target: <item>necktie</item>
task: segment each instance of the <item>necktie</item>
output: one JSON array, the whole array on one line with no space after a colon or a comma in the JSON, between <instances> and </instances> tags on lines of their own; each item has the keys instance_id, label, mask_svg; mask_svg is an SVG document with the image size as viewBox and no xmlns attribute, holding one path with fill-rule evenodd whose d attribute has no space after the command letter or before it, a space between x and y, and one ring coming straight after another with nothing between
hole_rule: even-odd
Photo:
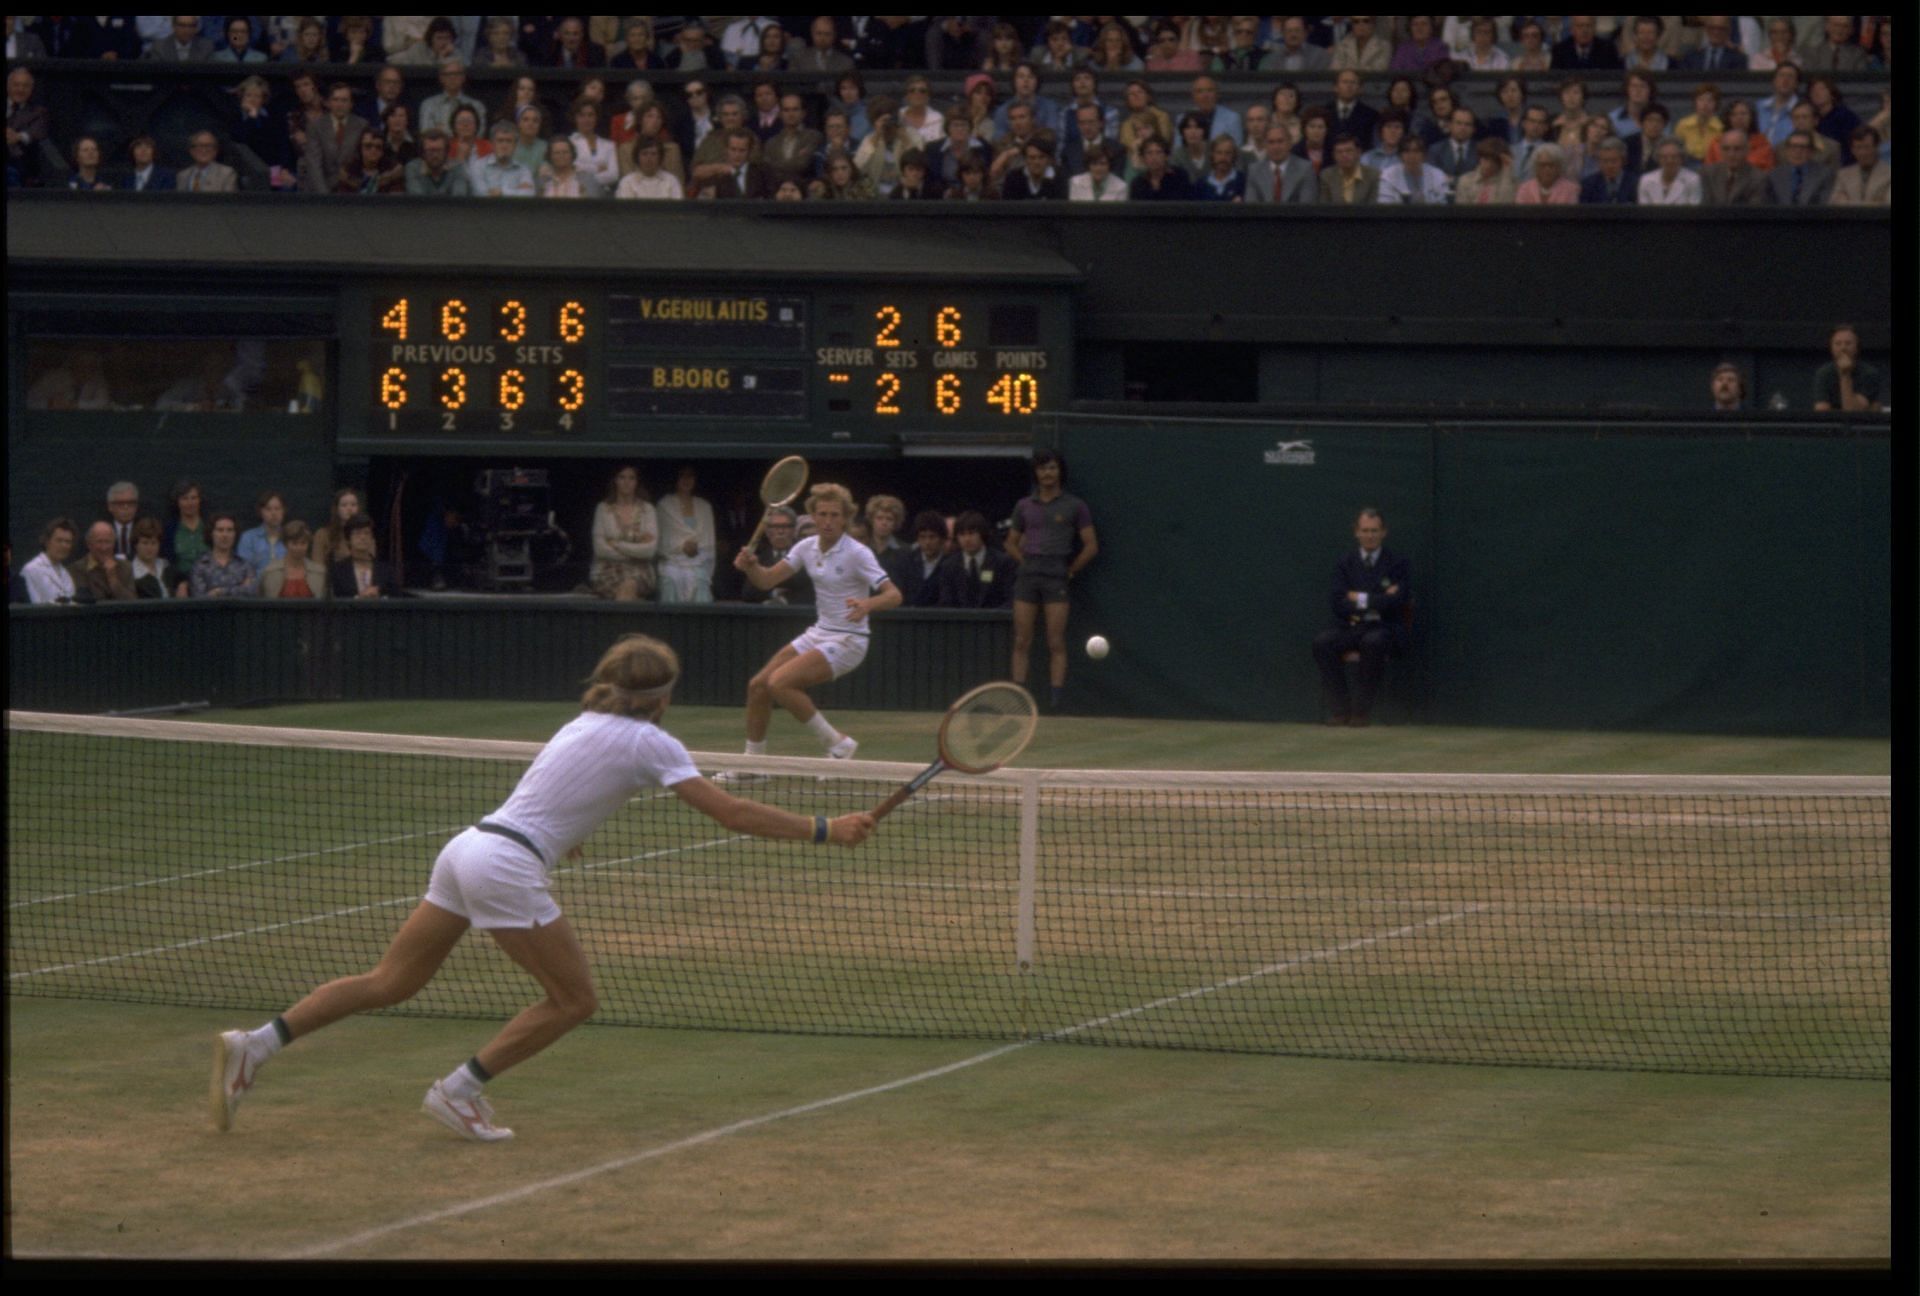
<instances>
[{"instance_id":1,"label":"necktie","mask_svg":"<svg viewBox=\"0 0 1920 1296\"><path fill-rule=\"evenodd\" d=\"M1793 171L1793 177L1791 193L1791 205L1798 205L1803 184L1804 168L1796 166Z\"/></svg>"},{"instance_id":2,"label":"necktie","mask_svg":"<svg viewBox=\"0 0 1920 1296\"><path fill-rule=\"evenodd\" d=\"M1284 181L1282 169L1278 165L1274 165L1274 180L1273 201L1279 203L1283 201L1283 185Z\"/></svg>"}]
</instances>

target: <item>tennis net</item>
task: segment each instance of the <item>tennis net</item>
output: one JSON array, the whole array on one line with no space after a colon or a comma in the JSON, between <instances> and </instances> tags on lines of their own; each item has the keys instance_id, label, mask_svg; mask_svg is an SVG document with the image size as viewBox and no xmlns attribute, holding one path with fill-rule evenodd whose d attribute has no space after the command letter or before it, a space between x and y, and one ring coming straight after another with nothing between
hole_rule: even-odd
<instances>
[{"instance_id":1,"label":"tennis net","mask_svg":"<svg viewBox=\"0 0 1920 1296\"><path fill-rule=\"evenodd\" d=\"M1050 1040L1351 1058L1861 1078L1890 1076L1890 779L1276 775L1004 770L936 780L853 853L728 834L666 792L640 797L552 874L553 892L590 953L606 1023L780 1032ZM320 982L371 967L422 892L440 845L502 802L538 745L9 713L9 977L12 993L279 1011ZM763 772L751 796L809 814L872 807L917 766L699 755L700 768ZM469 939L404 1014L505 1018L538 992L488 941Z\"/></svg>"}]
</instances>

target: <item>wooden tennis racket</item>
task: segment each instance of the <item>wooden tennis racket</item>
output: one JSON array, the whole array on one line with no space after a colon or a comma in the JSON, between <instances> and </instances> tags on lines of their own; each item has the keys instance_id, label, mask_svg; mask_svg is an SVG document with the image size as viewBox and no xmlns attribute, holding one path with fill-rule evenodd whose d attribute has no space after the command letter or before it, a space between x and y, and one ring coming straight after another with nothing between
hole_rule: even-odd
<instances>
[{"instance_id":1,"label":"wooden tennis racket","mask_svg":"<svg viewBox=\"0 0 1920 1296\"><path fill-rule=\"evenodd\" d=\"M964 773L985 774L1015 759L1029 744L1037 730L1038 710L1034 699L1022 686L1009 682L993 682L969 691L951 705L941 723L937 740L938 758L916 777L893 793L872 812L877 823L946 769L954 769Z\"/></svg>"},{"instance_id":2,"label":"wooden tennis racket","mask_svg":"<svg viewBox=\"0 0 1920 1296\"><path fill-rule=\"evenodd\" d=\"M760 489L760 496L766 509L789 504L804 488L809 475L809 466L803 457L796 455L781 459L768 470ZM763 516L745 547L749 552L755 550L767 526L767 512L763 511Z\"/></svg>"}]
</instances>

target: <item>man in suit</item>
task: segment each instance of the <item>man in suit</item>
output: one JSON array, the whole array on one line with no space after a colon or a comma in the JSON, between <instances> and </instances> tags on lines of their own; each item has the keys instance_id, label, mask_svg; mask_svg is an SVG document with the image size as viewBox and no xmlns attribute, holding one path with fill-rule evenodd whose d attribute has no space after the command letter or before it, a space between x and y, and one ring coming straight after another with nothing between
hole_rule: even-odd
<instances>
[{"instance_id":1,"label":"man in suit","mask_svg":"<svg viewBox=\"0 0 1920 1296\"><path fill-rule=\"evenodd\" d=\"M1778 205L1808 207L1826 205L1833 189L1835 173L1832 168L1813 160L1812 136L1807 132L1796 130L1788 139L1783 148L1783 157L1768 176L1774 200Z\"/></svg>"},{"instance_id":2,"label":"man in suit","mask_svg":"<svg viewBox=\"0 0 1920 1296\"><path fill-rule=\"evenodd\" d=\"M1624 141L1627 149L1626 169L1628 176L1637 177L1658 167L1658 146L1667 139L1666 129L1670 122L1669 110L1657 102L1649 105L1642 113L1639 132Z\"/></svg>"},{"instance_id":3,"label":"man in suit","mask_svg":"<svg viewBox=\"0 0 1920 1296\"><path fill-rule=\"evenodd\" d=\"M882 562L890 580L902 591L904 607L929 607L938 605L939 587L938 574L947 550L947 525L944 517L934 510L922 510L914 519L914 544L905 548L892 551Z\"/></svg>"},{"instance_id":4,"label":"man in suit","mask_svg":"<svg viewBox=\"0 0 1920 1296\"><path fill-rule=\"evenodd\" d=\"M201 130L190 137L189 148L192 164L180 172L176 178L177 191L191 193L231 193L237 191L237 175L233 169L218 162L219 141L211 131Z\"/></svg>"},{"instance_id":5,"label":"man in suit","mask_svg":"<svg viewBox=\"0 0 1920 1296\"><path fill-rule=\"evenodd\" d=\"M1329 136L1336 138L1342 133L1350 133L1356 138L1362 152L1371 147L1379 113L1360 100L1361 86L1360 74L1352 68L1345 68L1336 75L1334 83L1334 98L1328 106L1330 113Z\"/></svg>"},{"instance_id":6,"label":"man in suit","mask_svg":"<svg viewBox=\"0 0 1920 1296\"><path fill-rule=\"evenodd\" d=\"M1855 72L1865 70L1869 62L1867 53L1853 37L1853 17L1845 15L1828 15L1823 18L1823 35L1798 46L1799 59L1807 72Z\"/></svg>"},{"instance_id":7,"label":"man in suit","mask_svg":"<svg viewBox=\"0 0 1920 1296\"><path fill-rule=\"evenodd\" d=\"M1193 103L1191 111L1199 116L1205 125L1206 138L1210 140L1222 134L1229 135L1238 146L1243 140L1243 126L1238 113L1220 103L1218 83L1213 77L1204 74L1195 78L1191 89Z\"/></svg>"},{"instance_id":8,"label":"man in suit","mask_svg":"<svg viewBox=\"0 0 1920 1296\"><path fill-rule=\"evenodd\" d=\"M1054 166L1051 142L1045 137L1037 136L1026 141L1022 151L1024 166L1009 172L1003 183L1001 196L1003 200L1064 200L1068 197L1066 180Z\"/></svg>"},{"instance_id":9,"label":"man in suit","mask_svg":"<svg viewBox=\"0 0 1920 1296\"><path fill-rule=\"evenodd\" d=\"M112 555L129 561L134 555L134 529L138 519L139 503L139 490L135 483L123 480L113 483L106 492L106 505L107 517L104 523L111 528Z\"/></svg>"},{"instance_id":10,"label":"man in suit","mask_svg":"<svg viewBox=\"0 0 1920 1296\"><path fill-rule=\"evenodd\" d=\"M724 162L709 169L715 172L704 182L713 184L715 198L725 200L772 198L777 188L765 163L751 160L758 140L751 130L743 126L732 129L726 138Z\"/></svg>"},{"instance_id":11,"label":"man in suit","mask_svg":"<svg viewBox=\"0 0 1920 1296\"><path fill-rule=\"evenodd\" d=\"M976 161L984 168L992 162L991 154L985 143L973 138L971 123L963 113L955 112L946 118L944 124L945 136L940 142L925 150L929 189L939 195L961 184L960 167L970 159Z\"/></svg>"},{"instance_id":12,"label":"man in suit","mask_svg":"<svg viewBox=\"0 0 1920 1296\"><path fill-rule=\"evenodd\" d=\"M36 83L32 73L24 67L16 67L7 74L7 113L6 126L9 164L28 180L38 173L41 145L49 136L50 116L47 107L32 101Z\"/></svg>"},{"instance_id":13,"label":"man in suit","mask_svg":"<svg viewBox=\"0 0 1920 1296\"><path fill-rule=\"evenodd\" d=\"M196 16L176 16L171 19L171 36L153 41L143 57L157 61L188 62L209 61L214 53L212 43L200 33L200 18Z\"/></svg>"},{"instance_id":14,"label":"man in suit","mask_svg":"<svg viewBox=\"0 0 1920 1296\"><path fill-rule=\"evenodd\" d=\"M1722 161L1702 167L1703 203L1709 206L1770 205L1772 197L1765 175L1749 163L1749 138L1746 131L1736 129L1724 132L1719 141Z\"/></svg>"},{"instance_id":15,"label":"man in suit","mask_svg":"<svg viewBox=\"0 0 1920 1296\"><path fill-rule=\"evenodd\" d=\"M804 101L799 94L789 93L781 97L779 103L780 130L764 142L761 156L776 192L781 181L792 178L803 186L812 173L815 156L824 144L823 134L806 126Z\"/></svg>"},{"instance_id":16,"label":"man in suit","mask_svg":"<svg viewBox=\"0 0 1920 1296\"><path fill-rule=\"evenodd\" d=\"M114 555L114 527L103 520L90 527L86 535L86 555L69 568L74 583L75 601L83 603L132 600L138 597L133 585L130 562Z\"/></svg>"},{"instance_id":17,"label":"man in suit","mask_svg":"<svg viewBox=\"0 0 1920 1296\"><path fill-rule=\"evenodd\" d=\"M375 76L372 94L359 109L362 116L371 123L384 121L386 111L396 103L406 103L404 76L400 68L391 63L382 66Z\"/></svg>"},{"instance_id":18,"label":"man in suit","mask_svg":"<svg viewBox=\"0 0 1920 1296\"><path fill-rule=\"evenodd\" d=\"M1472 110L1464 106L1454 108L1449 118L1446 137L1435 145L1430 153L1429 164L1439 170L1452 182L1478 168L1478 155L1474 147L1478 131L1478 121Z\"/></svg>"},{"instance_id":19,"label":"man in suit","mask_svg":"<svg viewBox=\"0 0 1920 1296\"><path fill-rule=\"evenodd\" d=\"M1681 60L1679 66L1682 71L1717 72L1746 70L1748 64L1747 55L1732 44L1733 20L1727 16L1706 16L1702 25L1705 40L1701 45L1690 51Z\"/></svg>"},{"instance_id":20,"label":"man in suit","mask_svg":"<svg viewBox=\"0 0 1920 1296\"><path fill-rule=\"evenodd\" d=\"M1598 172L1582 181L1579 202L1585 205L1636 204L1637 199L1637 180L1626 175L1627 145L1616 137L1609 137L1597 147Z\"/></svg>"},{"instance_id":21,"label":"man in suit","mask_svg":"<svg viewBox=\"0 0 1920 1296\"><path fill-rule=\"evenodd\" d=\"M1304 17L1288 16L1283 20L1281 43L1271 49L1259 65L1260 71L1293 74L1323 72L1330 66L1331 50L1308 43L1306 23Z\"/></svg>"},{"instance_id":22,"label":"man in suit","mask_svg":"<svg viewBox=\"0 0 1920 1296\"><path fill-rule=\"evenodd\" d=\"M121 176L118 185L121 190L148 192L172 191L176 188L175 173L169 168L157 165L155 159L158 146L151 136L142 135L134 138L129 145L129 154L132 164L131 169Z\"/></svg>"},{"instance_id":23,"label":"man in suit","mask_svg":"<svg viewBox=\"0 0 1920 1296\"><path fill-rule=\"evenodd\" d=\"M1613 42L1600 40L1597 35L1596 20L1593 16L1572 16L1570 20L1570 36L1552 46L1551 67L1555 70L1583 71L1620 70L1623 62Z\"/></svg>"},{"instance_id":24,"label":"man in suit","mask_svg":"<svg viewBox=\"0 0 1920 1296\"><path fill-rule=\"evenodd\" d=\"M937 587L936 606L952 608L1001 608L1010 606L1012 585L1019 567L1009 555L986 545L987 521L977 510L961 514L955 525L958 547L943 560L936 574Z\"/></svg>"},{"instance_id":25,"label":"man in suit","mask_svg":"<svg viewBox=\"0 0 1920 1296\"><path fill-rule=\"evenodd\" d=\"M1410 605L1410 562L1384 547L1387 530L1382 514L1375 508L1361 510L1353 532L1358 545L1336 563L1329 603L1335 625L1316 636L1311 647L1322 677L1327 725L1366 726L1390 654L1404 651L1410 638L1405 617ZM1358 688L1350 693L1343 658L1350 651L1360 652Z\"/></svg>"},{"instance_id":26,"label":"man in suit","mask_svg":"<svg viewBox=\"0 0 1920 1296\"><path fill-rule=\"evenodd\" d=\"M349 519L344 527L350 556L333 564L329 577L332 597L339 599L394 597L400 593L398 582L391 564L378 558L372 518L362 512Z\"/></svg>"},{"instance_id":27,"label":"man in suit","mask_svg":"<svg viewBox=\"0 0 1920 1296\"><path fill-rule=\"evenodd\" d=\"M1292 155L1292 134L1285 125L1276 124L1268 127L1263 142L1264 156L1249 167L1245 198L1248 203L1277 204L1317 203L1320 193L1314 170L1305 159Z\"/></svg>"},{"instance_id":28,"label":"man in suit","mask_svg":"<svg viewBox=\"0 0 1920 1296\"><path fill-rule=\"evenodd\" d=\"M1359 140L1349 133L1335 136L1332 147L1333 164L1325 168L1316 178L1319 202L1325 204L1359 206L1376 204L1379 199L1380 171L1360 163L1361 149Z\"/></svg>"},{"instance_id":29,"label":"man in suit","mask_svg":"<svg viewBox=\"0 0 1920 1296\"><path fill-rule=\"evenodd\" d=\"M798 517L793 509L783 506L774 506L765 511L766 525L763 539L754 551L755 558L764 567L776 566L783 561L798 539L797 531ZM787 580L769 590L760 590L749 581L743 583L741 597L747 603L769 603L779 605L812 605L815 601L813 583L805 570L795 570Z\"/></svg>"},{"instance_id":30,"label":"man in suit","mask_svg":"<svg viewBox=\"0 0 1920 1296\"><path fill-rule=\"evenodd\" d=\"M368 128L368 122L353 112L353 90L346 82L335 82L328 90L325 116L308 127L306 149L299 165L301 192L323 194L334 192L344 162L359 156L359 138ZM186 187L182 176L181 187Z\"/></svg>"},{"instance_id":31,"label":"man in suit","mask_svg":"<svg viewBox=\"0 0 1920 1296\"><path fill-rule=\"evenodd\" d=\"M1086 155L1088 149L1097 146L1105 150L1111 155L1117 151L1117 142L1107 135L1104 110L1097 104L1082 104L1073 109L1073 129L1068 133L1060 153L1060 170L1069 177L1081 176L1087 170Z\"/></svg>"},{"instance_id":32,"label":"man in suit","mask_svg":"<svg viewBox=\"0 0 1920 1296\"><path fill-rule=\"evenodd\" d=\"M1891 165L1880 161L1879 154L1881 139L1879 132L1872 126L1862 125L1851 132L1850 143L1854 164L1843 168L1837 175L1830 200L1833 205L1889 205L1891 200Z\"/></svg>"}]
</instances>

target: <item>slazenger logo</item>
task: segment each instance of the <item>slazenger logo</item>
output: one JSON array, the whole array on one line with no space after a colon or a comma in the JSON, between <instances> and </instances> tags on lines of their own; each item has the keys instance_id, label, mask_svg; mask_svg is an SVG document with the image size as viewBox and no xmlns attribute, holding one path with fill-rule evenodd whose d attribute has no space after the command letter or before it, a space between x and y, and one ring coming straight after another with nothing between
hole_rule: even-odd
<instances>
[{"instance_id":1,"label":"slazenger logo","mask_svg":"<svg viewBox=\"0 0 1920 1296\"><path fill-rule=\"evenodd\" d=\"M1274 448L1264 452L1264 462L1270 465L1304 465L1309 466L1315 464L1315 454L1310 440L1279 441Z\"/></svg>"}]
</instances>

